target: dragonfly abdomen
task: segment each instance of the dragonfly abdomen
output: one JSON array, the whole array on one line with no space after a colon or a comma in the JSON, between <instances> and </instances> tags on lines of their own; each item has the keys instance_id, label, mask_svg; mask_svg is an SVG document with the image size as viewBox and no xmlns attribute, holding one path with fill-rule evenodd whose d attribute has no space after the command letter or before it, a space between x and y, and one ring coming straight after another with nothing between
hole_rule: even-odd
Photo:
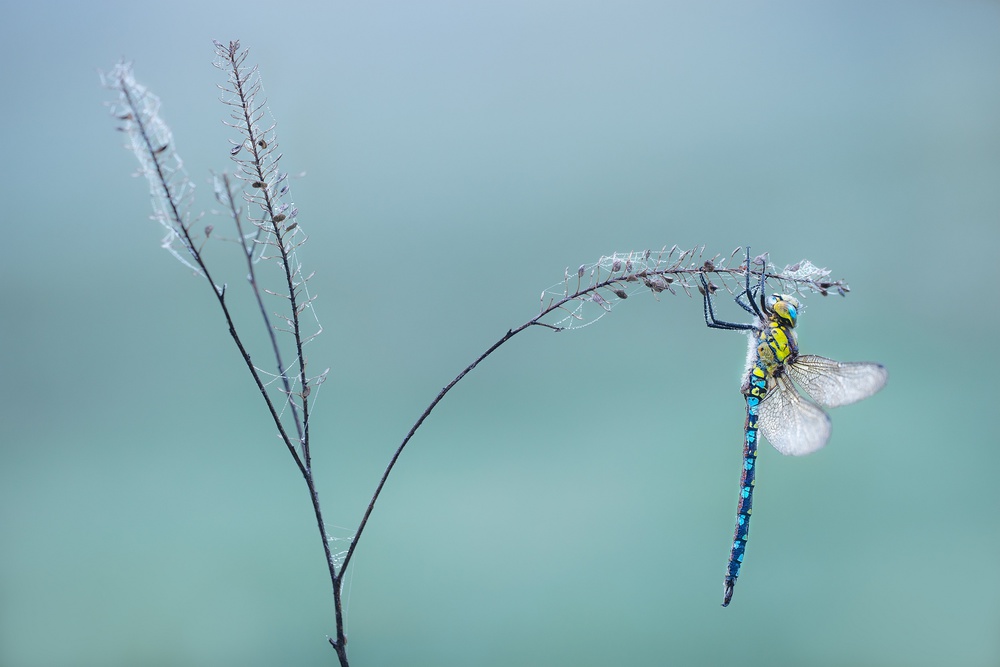
<instances>
[{"instance_id":1,"label":"dragonfly abdomen","mask_svg":"<svg viewBox=\"0 0 1000 667\"><path fill-rule=\"evenodd\" d=\"M755 481L758 433L758 408L767 393L768 372L765 365L759 361L751 368L748 378L747 386L744 391L747 407L742 471L734 537L724 585L724 597L723 606L728 606L731 600L734 588L744 557L747 542Z\"/></svg>"}]
</instances>

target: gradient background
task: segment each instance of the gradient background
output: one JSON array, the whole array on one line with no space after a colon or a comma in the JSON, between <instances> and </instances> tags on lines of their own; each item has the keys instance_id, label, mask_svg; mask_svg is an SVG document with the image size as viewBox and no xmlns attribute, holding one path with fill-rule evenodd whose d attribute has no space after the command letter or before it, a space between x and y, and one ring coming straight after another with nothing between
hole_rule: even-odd
<instances>
[{"instance_id":1,"label":"gradient background","mask_svg":"<svg viewBox=\"0 0 1000 667\"><path fill-rule=\"evenodd\" d=\"M594 327L562 334L536 329L517 336L458 386L416 436L390 480L351 568L347 625L353 665L1000 665L1000 501L996 492L1000 241L1000 6L995 2L584 3L526 2L212 3L3 3L0 29L3 214L0 434L0 663L6 666L331 665L332 599L304 486L274 434L205 285L159 248L160 229L148 219L148 191L105 110L97 73L123 56L135 62L137 78L161 96L178 148L209 210L208 170L230 168L211 39L240 39L260 65L288 171L309 173L292 188L310 241L304 252L326 332L309 351L313 364L333 367L313 421L316 466L329 522L353 531L390 453L439 388L504 332L535 314L538 295L571 268L615 251L703 244L721 254L748 243L781 266L806 257L851 282L849 298L809 299L800 327L802 350L844 360L882 360L892 371L888 389L869 401L835 411L832 443L814 456L793 460L762 450L753 536L732 607L719 607L735 510L741 450L743 337L705 329L698 300L633 298Z\"/></svg>"}]
</instances>

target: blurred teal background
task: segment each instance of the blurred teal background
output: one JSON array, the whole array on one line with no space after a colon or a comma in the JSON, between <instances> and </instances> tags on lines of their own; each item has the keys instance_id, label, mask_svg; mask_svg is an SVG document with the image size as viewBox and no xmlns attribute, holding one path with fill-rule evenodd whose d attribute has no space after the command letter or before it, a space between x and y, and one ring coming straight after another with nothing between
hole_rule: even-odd
<instances>
[{"instance_id":1,"label":"blurred teal background","mask_svg":"<svg viewBox=\"0 0 1000 667\"><path fill-rule=\"evenodd\" d=\"M332 368L313 422L317 472L329 522L353 531L390 453L437 391L500 335L534 315L540 291L561 280L564 270L617 251L702 244L721 254L748 243L781 266L806 257L850 282L849 298L809 298L799 333L802 351L888 365L890 386L872 400L834 411L834 436L825 451L797 460L762 450L753 535L732 607L719 607L734 518L741 452L743 337L705 329L697 299L632 298L595 326L574 332L526 331L502 348L441 403L400 460L356 555L347 592L352 665L1000 665L1000 501L997 494L998 298L1000 239L1000 6L995 2L744 3L542 2L181 3L4 3L0 33L5 250L2 261L0 458L0 665L13 666L331 665L332 599L304 486L277 440L205 285L159 248L160 229L148 219L148 191L103 105L97 72L124 56L156 94L201 197L197 209L211 209L209 171L230 168L211 39L240 39L260 65L288 171L309 173L293 185L325 333L309 350L313 365Z\"/></svg>"}]
</instances>

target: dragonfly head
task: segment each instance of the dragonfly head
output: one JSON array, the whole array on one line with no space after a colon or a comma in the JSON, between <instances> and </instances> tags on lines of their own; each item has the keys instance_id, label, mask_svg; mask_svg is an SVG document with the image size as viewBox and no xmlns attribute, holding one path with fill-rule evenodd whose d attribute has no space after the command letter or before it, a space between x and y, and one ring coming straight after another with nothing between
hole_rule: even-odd
<instances>
[{"instance_id":1,"label":"dragonfly head","mask_svg":"<svg viewBox=\"0 0 1000 667\"><path fill-rule=\"evenodd\" d=\"M792 296L784 294L773 294L767 298L766 306L766 310L771 313L783 323L791 327L795 327L797 320L798 312L801 307L800 303Z\"/></svg>"}]
</instances>

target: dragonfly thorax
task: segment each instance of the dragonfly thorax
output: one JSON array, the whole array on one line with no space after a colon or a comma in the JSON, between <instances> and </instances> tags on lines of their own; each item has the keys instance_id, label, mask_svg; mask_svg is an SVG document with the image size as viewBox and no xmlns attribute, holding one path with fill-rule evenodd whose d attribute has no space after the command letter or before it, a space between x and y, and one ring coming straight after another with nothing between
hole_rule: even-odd
<instances>
[{"instance_id":1,"label":"dragonfly thorax","mask_svg":"<svg viewBox=\"0 0 1000 667\"><path fill-rule=\"evenodd\" d=\"M763 366L768 375L774 375L777 368L783 364L793 362L798 353L797 336L792 327L779 318L773 317L757 335L757 347L756 352L757 364Z\"/></svg>"}]
</instances>

